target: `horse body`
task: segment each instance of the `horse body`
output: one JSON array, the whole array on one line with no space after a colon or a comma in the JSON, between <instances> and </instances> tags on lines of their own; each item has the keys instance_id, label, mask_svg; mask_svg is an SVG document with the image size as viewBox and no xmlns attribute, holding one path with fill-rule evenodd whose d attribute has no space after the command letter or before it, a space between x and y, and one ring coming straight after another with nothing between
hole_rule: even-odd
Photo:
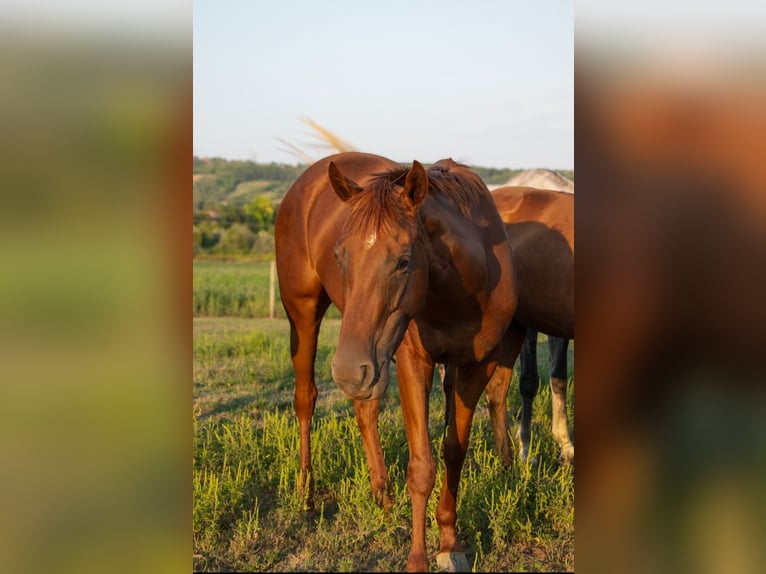
<instances>
[{"instance_id":1,"label":"horse body","mask_svg":"<svg viewBox=\"0 0 766 574\"><path fill-rule=\"evenodd\" d=\"M574 459L574 450L567 426L565 401L567 384L566 351L570 339L574 338L574 197L572 193L517 186L506 186L492 190L493 197L506 227L514 256L514 268L517 273L519 296L518 308L511 327L504 337L502 359L486 389L497 449L505 464L511 463L507 418L505 403L514 364L521 351L520 387L522 402L519 430L519 437L522 460L528 457L531 432L532 402L539 388L536 358L537 331L548 334L551 367L550 378L552 405L552 431L561 449L560 461L570 464Z\"/></svg>"},{"instance_id":2,"label":"horse body","mask_svg":"<svg viewBox=\"0 0 766 574\"><path fill-rule=\"evenodd\" d=\"M550 382L552 394L552 431L561 449L560 461L570 464L574 459L574 447L571 442L566 420L567 349L569 340L574 337L574 224L573 195L558 191L519 186L503 186L492 191L493 198L506 227L512 248L518 291L518 305L514 319L503 339L501 360L486 389L496 449L504 464L509 466L512 462L505 403L515 361L520 358L520 390L522 397L522 409L518 434L522 459L527 460L531 435L532 402L539 388L536 348L538 330L549 335L550 366ZM448 368L441 378L447 397L452 395L452 371ZM448 399L445 418L448 422L453 404Z\"/></svg>"},{"instance_id":3,"label":"horse body","mask_svg":"<svg viewBox=\"0 0 766 574\"><path fill-rule=\"evenodd\" d=\"M492 192L497 208L506 227L512 247L519 286L519 302L515 319L546 334L561 337L574 338L574 195L557 191L526 187L501 187Z\"/></svg>"},{"instance_id":4,"label":"horse body","mask_svg":"<svg viewBox=\"0 0 766 574\"><path fill-rule=\"evenodd\" d=\"M475 172L450 160L442 160L426 171L417 161L408 169L380 156L350 152L333 155L309 167L286 193L278 212L274 231L281 298L291 325L291 350L296 376L295 407L300 426L301 484L309 509L313 504L309 429L317 394L313 369L319 328L325 311L333 301L343 314L337 350L333 360L333 379L353 402L369 465L373 495L385 508L391 504L391 493L376 426L380 399L388 383L388 367L395 352L401 402L410 455L407 476L408 490L412 503L412 540L407 570L428 570L425 548L425 507L435 481L435 466L428 433L428 399L436 361L455 366L454 402L456 406L444 443L445 476L436 515L440 530L440 554L464 553L455 533L457 490L476 404L497 364L501 340L516 310L516 291L512 257L507 236L489 191Z\"/></svg>"}]
</instances>

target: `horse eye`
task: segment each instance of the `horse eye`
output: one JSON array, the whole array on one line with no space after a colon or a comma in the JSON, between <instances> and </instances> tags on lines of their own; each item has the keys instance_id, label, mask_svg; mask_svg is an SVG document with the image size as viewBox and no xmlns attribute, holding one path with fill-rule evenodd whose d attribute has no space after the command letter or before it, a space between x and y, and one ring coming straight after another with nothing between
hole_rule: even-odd
<instances>
[{"instance_id":1,"label":"horse eye","mask_svg":"<svg viewBox=\"0 0 766 574\"><path fill-rule=\"evenodd\" d=\"M404 271L408 269L410 260L408 256L401 256L397 262L396 267L395 266L396 271Z\"/></svg>"}]
</instances>

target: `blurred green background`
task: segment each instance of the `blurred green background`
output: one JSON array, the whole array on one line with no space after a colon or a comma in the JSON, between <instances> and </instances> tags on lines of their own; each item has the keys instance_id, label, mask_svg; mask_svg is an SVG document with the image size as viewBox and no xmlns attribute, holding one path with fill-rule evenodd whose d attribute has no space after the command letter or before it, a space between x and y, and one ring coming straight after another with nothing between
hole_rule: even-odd
<instances>
[{"instance_id":1,"label":"blurred green background","mask_svg":"<svg viewBox=\"0 0 766 574\"><path fill-rule=\"evenodd\" d=\"M191 156L191 11L175 9L179 20L146 24L146 15L133 23L98 19L106 10L88 10L81 23L75 14L52 8L45 17L30 10L26 18L8 9L0 27L0 260L4 261L0 282L0 453L0 561L7 572L162 572L191 570L191 384L191 246L189 241Z\"/></svg>"}]
</instances>

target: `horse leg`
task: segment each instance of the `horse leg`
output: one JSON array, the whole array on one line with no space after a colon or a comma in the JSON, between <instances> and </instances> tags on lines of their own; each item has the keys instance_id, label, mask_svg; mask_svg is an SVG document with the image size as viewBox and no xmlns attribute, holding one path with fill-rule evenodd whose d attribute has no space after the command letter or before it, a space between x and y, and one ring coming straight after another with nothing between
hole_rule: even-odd
<instances>
[{"instance_id":1,"label":"horse leg","mask_svg":"<svg viewBox=\"0 0 766 574\"><path fill-rule=\"evenodd\" d=\"M361 433L370 474L371 488L374 499L377 505L388 511L393 504L393 493L383 455L380 440L378 428L378 420L380 404L380 400L370 400L368 401L353 401L357 422Z\"/></svg>"},{"instance_id":2,"label":"horse leg","mask_svg":"<svg viewBox=\"0 0 766 574\"><path fill-rule=\"evenodd\" d=\"M291 328L291 350L296 377L295 400L294 404L300 430L300 479L299 488L306 510L314 510L314 480L312 472L310 430L317 394L314 372L318 333L322 318L330 303L325 295L316 302L316 310L312 313L297 313L297 308L288 312ZM382 451L378 430L379 400L362 402L354 401L355 414L362 438L370 474L371 488L375 502L388 511L393 503L393 494ZM292 319L304 316L304 320Z\"/></svg>"},{"instance_id":3,"label":"horse leg","mask_svg":"<svg viewBox=\"0 0 766 574\"><path fill-rule=\"evenodd\" d=\"M506 402L508 390L512 379L512 368L518 356L526 329L523 325L514 322L505 333L502 342L500 360L486 388L489 412L495 443L496 451L505 466L509 467L513 460L509 438Z\"/></svg>"},{"instance_id":4,"label":"horse leg","mask_svg":"<svg viewBox=\"0 0 766 574\"><path fill-rule=\"evenodd\" d=\"M539 377L537 365L537 331L528 328L521 347L520 360L519 386L522 400L522 404L518 435L522 461L528 460L531 436L531 425L533 401L539 389Z\"/></svg>"},{"instance_id":5,"label":"horse leg","mask_svg":"<svg viewBox=\"0 0 766 574\"><path fill-rule=\"evenodd\" d=\"M450 368L440 363L437 367L440 377L444 394L445 402L445 409L444 426L445 432L448 427L450 418L452 411L451 399L452 395L452 390L454 383L454 367Z\"/></svg>"},{"instance_id":6,"label":"horse leg","mask_svg":"<svg viewBox=\"0 0 766 574\"><path fill-rule=\"evenodd\" d=\"M435 483L436 466L431 447L428 425L428 399L433 377L434 365L428 363L419 343L414 340L411 330L408 330L396 353L396 362L400 399L409 451L409 460L407 470L407 487L411 502L412 515L411 545L406 567L407 571L428 571L428 561L426 553L425 532L427 502Z\"/></svg>"},{"instance_id":7,"label":"horse leg","mask_svg":"<svg viewBox=\"0 0 766 574\"><path fill-rule=\"evenodd\" d=\"M462 470L468 448L472 421L478 401L496 365L494 361L480 363L470 366L462 366L457 368L455 384L453 388L453 400L454 410L443 445L443 455L445 466L445 475L435 516L440 529L440 548L437 557L440 566L447 567L450 571L469 570L465 554L470 549L459 542L456 532L456 510L458 489Z\"/></svg>"},{"instance_id":8,"label":"horse leg","mask_svg":"<svg viewBox=\"0 0 766 574\"><path fill-rule=\"evenodd\" d=\"M574 447L571 440L567 424L566 399L567 383L567 350L570 339L557 337L549 337L550 382L552 406L552 434L560 446L561 450L559 461L563 464L570 464L574 462Z\"/></svg>"},{"instance_id":9,"label":"horse leg","mask_svg":"<svg viewBox=\"0 0 766 574\"><path fill-rule=\"evenodd\" d=\"M314 478L312 473L310 432L311 422L315 408L317 393L314 372L318 336L322 318L330 303L326 294L322 293L308 304L303 298L303 307L291 304L289 299L283 298L290 325L290 344L295 376L294 408L299 422L300 458L299 492L304 502L304 510L314 511Z\"/></svg>"}]
</instances>

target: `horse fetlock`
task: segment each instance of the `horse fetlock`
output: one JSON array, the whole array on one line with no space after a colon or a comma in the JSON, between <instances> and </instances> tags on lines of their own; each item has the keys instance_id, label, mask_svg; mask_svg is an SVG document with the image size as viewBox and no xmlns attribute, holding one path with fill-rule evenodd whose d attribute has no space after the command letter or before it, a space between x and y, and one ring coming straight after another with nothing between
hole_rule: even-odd
<instances>
[{"instance_id":1,"label":"horse fetlock","mask_svg":"<svg viewBox=\"0 0 766 574\"><path fill-rule=\"evenodd\" d=\"M501 446L498 446L498 455L504 467L508 468L508 467L512 466L514 458L508 441L504 441Z\"/></svg>"},{"instance_id":2,"label":"horse fetlock","mask_svg":"<svg viewBox=\"0 0 766 574\"><path fill-rule=\"evenodd\" d=\"M523 442L523 440L520 444L520 460L522 464L528 464L532 466L536 466L538 461L536 456L530 456L530 448L529 441Z\"/></svg>"},{"instance_id":3,"label":"horse fetlock","mask_svg":"<svg viewBox=\"0 0 766 574\"><path fill-rule=\"evenodd\" d=\"M386 512L389 512L394 502L392 488L389 483L385 485L376 487L374 485L372 491L374 500L377 506L381 508Z\"/></svg>"},{"instance_id":4,"label":"horse fetlock","mask_svg":"<svg viewBox=\"0 0 766 574\"><path fill-rule=\"evenodd\" d=\"M315 510L314 497L314 489L315 491L313 476L310 470L302 469L299 477L298 490L303 503L303 511L312 512Z\"/></svg>"},{"instance_id":5,"label":"horse fetlock","mask_svg":"<svg viewBox=\"0 0 766 574\"><path fill-rule=\"evenodd\" d=\"M444 572L470 572L471 570L465 553L459 552L439 552L436 556L438 570Z\"/></svg>"},{"instance_id":6,"label":"horse fetlock","mask_svg":"<svg viewBox=\"0 0 766 574\"><path fill-rule=\"evenodd\" d=\"M424 554L417 553L413 554L411 553L408 559L406 566L406 572L428 572L429 570L428 562Z\"/></svg>"}]
</instances>

